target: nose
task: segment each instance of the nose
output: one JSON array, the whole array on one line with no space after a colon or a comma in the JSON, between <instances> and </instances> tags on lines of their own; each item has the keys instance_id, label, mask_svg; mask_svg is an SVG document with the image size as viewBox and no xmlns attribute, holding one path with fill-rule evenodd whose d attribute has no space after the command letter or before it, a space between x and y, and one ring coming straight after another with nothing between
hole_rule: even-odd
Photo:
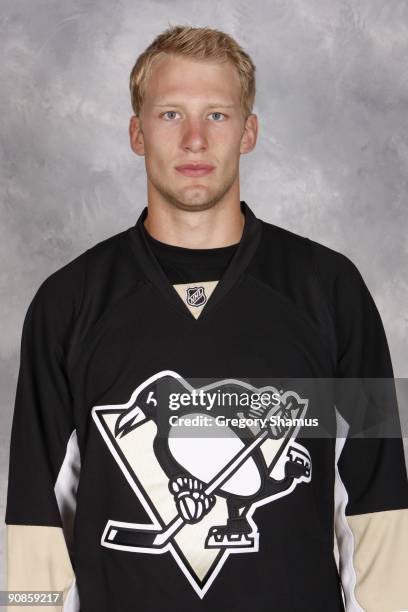
<instances>
[{"instance_id":1,"label":"nose","mask_svg":"<svg viewBox=\"0 0 408 612\"><path fill-rule=\"evenodd\" d=\"M194 153L199 152L206 149L208 144L207 141L206 129L202 121L198 119L190 119L185 122L183 135L182 138L182 146L184 150L189 151Z\"/></svg>"}]
</instances>

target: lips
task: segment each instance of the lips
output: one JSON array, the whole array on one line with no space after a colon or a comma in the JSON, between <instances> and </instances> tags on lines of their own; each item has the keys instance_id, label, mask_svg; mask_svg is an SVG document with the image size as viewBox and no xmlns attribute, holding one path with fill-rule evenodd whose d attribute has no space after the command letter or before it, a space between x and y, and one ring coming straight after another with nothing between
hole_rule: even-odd
<instances>
[{"instance_id":1,"label":"lips","mask_svg":"<svg viewBox=\"0 0 408 612\"><path fill-rule=\"evenodd\" d=\"M195 164L184 164L176 167L177 171L186 176L190 176L194 177L199 176L203 176L210 173L215 168L212 165L199 163Z\"/></svg>"}]
</instances>

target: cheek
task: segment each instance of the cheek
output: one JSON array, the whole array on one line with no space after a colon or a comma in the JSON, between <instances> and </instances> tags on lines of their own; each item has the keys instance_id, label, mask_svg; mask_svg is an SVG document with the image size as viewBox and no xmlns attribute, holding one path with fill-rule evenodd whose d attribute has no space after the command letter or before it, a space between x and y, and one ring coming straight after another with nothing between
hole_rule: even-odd
<instances>
[{"instance_id":1,"label":"cheek","mask_svg":"<svg viewBox=\"0 0 408 612\"><path fill-rule=\"evenodd\" d=\"M229 134L217 139L215 146L220 154L220 158L225 166L232 167L236 166L237 161L240 156L240 141L235 134Z\"/></svg>"},{"instance_id":2,"label":"cheek","mask_svg":"<svg viewBox=\"0 0 408 612\"><path fill-rule=\"evenodd\" d=\"M240 147L241 138L239 132L235 129L225 129L221 130L215 130L210 136L210 141L219 149L224 151L233 156Z\"/></svg>"},{"instance_id":3,"label":"cheek","mask_svg":"<svg viewBox=\"0 0 408 612\"><path fill-rule=\"evenodd\" d=\"M150 122L146 124L145 133L145 142L149 150L155 155L159 154L161 150L165 149L168 145L169 142L171 142L172 136L169 129L167 125L159 124L154 122Z\"/></svg>"},{"instance_id":4,"label":"cheek","mask_svg":"<svg viewBox=\"0 0 408 612\"><path fill-rule=\"evenodd\" d=\"M160 166L168 166L169 160L174 159L174 146L171 140L163 134L157 134L149 141L145 145L146 158L149 165Z\"/></svg>"}]
</instances>

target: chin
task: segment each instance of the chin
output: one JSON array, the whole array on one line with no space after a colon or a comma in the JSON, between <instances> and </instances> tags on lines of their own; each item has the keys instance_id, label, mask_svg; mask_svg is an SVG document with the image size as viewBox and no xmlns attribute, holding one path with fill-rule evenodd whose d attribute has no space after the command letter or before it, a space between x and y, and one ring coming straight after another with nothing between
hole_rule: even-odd
<instances>
[{"instance_id":1,"label":"chin","mask_svg":"<svg viewBox=\"0 0 408 612\"><path fill-rule=\"evenodd\" d=\"M228 190L227 188L223 189L216 189L203 185L192 186L177 189L173 184L173 189L166 189L165 185L156 186L157 191L161 194L162 198L177 209L194 212L206 210L213 208L223 197Z\"/></svg>"}]
</instances>

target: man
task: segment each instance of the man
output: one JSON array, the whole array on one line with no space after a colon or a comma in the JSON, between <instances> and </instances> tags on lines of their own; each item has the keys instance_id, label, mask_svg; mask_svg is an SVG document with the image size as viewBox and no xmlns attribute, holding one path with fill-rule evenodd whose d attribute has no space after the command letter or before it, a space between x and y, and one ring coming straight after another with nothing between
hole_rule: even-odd
<instances>
[{"instance_id":1,"label":"man","mask_svg":"<svg viewBox=\"0 0 408 612\"><path fill-rule=\"evenodd\" d=\"M160 34L134 64L130 81L133 110L129 131L132 150L146 160L147 202L135 226L97 244L45 280L31 302L23 327L20 368L12 430L7 508L8 589L64 591L64 611L203 610L355 611L382 612L407 609L408 485L401 438L362 435L391 416L401 433L393 388L381 388L382 403L369 395L370 385L334 386L335 406L325 401L320 413L308 380L393 379L392 366L382 323L368 289L352 261L332 249L258 219L246 202L240 200L239 160L256 146L258 123L252 111L255 92L255 68L249 56L227 34L206 28L173 27ZM337 423L349 426L348 439L322 434L336 430ZM338 572L333 548L336 529L341 565ZM317 423L320 434L311 434Z\"/></svg>"}]
</instances>

